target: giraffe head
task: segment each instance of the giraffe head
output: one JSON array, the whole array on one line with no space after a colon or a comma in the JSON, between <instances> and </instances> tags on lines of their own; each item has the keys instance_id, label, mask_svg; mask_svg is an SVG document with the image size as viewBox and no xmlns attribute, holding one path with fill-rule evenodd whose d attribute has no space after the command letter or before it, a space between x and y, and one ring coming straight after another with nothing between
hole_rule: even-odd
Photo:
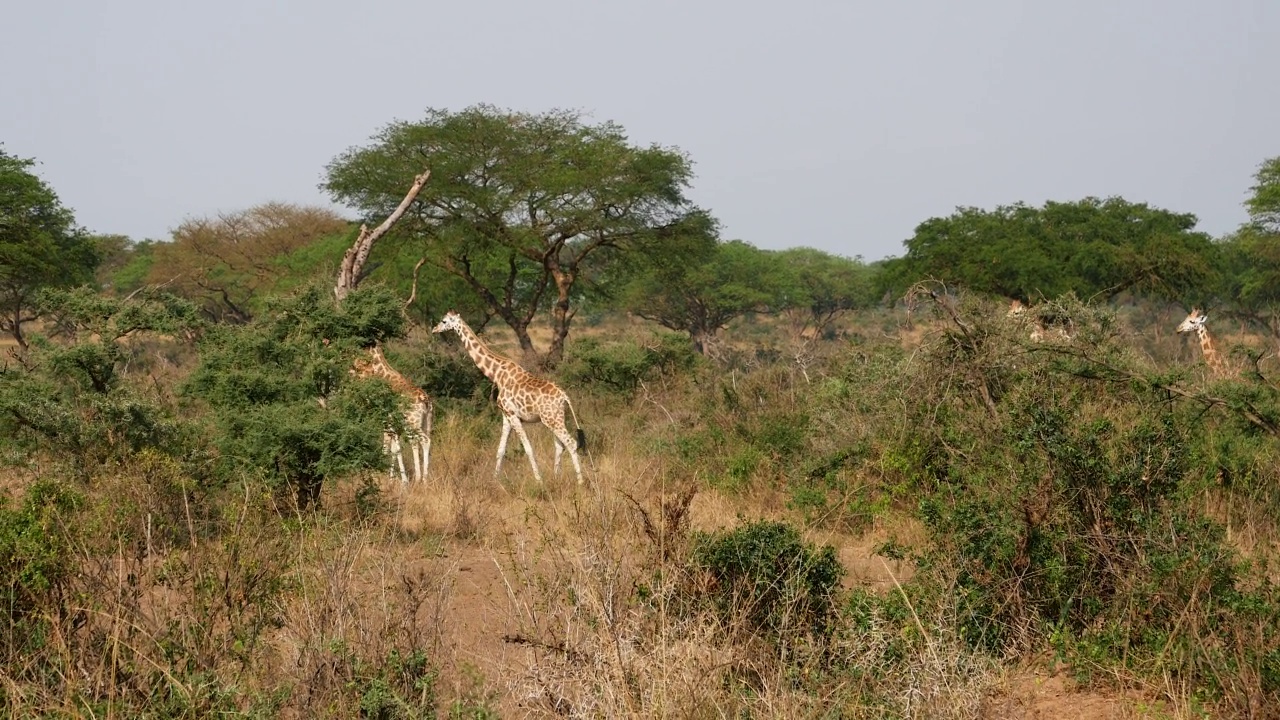
<instances>
[{"instance_id":1,"label":"giraffe head","mask_svg":"<svg viewBox=\"0 0 1280 720\"><path fill-rule=\"evenodd\" d=\"M432 329L432 333L441 333L449 330L453 330L461 334L464 323L460 315L456 312L451 310L447 312L440 322Z\"/></svg>"},{"instance_id":2,"label":"giraffe head","mask_svg":"<svg viewBox=\"0 0 1280 720\"><path fill-rule=\"evenodd\" d=\"M1194 308L1191 312L1176 329L1177 333L1197 332L1203 328L1208 316L1202 313L1198 308Z\"/></svg>"},{"instance_id":3,"label":"giraffe head","mask_svg":"<svg viewBox=\"0 0 1280 720\"><path fill-rule=\"evenodd\" d=\"M353 361L348 373L354 376L366 376L370 374L372 369L372 363L367 359L363 357L357 357Z\"/></svg>"},{"instance_id":4,"label":"giraffe head","mask_svg":"<svg viewBox=\"0 0 1280 720\"><path fill-rule=\"evenodd\" d=\"M1022 302L1017 299L1012 299L1010 305L1010 307L1007 313L1007 316L1012 317L1018 317L1023 315L1026 309Z\"/></svg>"}]
</instances>

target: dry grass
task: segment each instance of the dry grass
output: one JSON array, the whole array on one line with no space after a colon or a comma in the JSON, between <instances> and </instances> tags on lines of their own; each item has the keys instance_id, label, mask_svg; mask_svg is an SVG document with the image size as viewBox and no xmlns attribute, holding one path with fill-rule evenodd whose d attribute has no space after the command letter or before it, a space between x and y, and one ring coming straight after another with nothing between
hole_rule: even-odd
<instances>
[{"instance_id":1,"label":"dry grass","mask_svg":"<svg viewBox=\"0 0 1280 720\"><path fill-rule=\"evenodd\" d=\"M910 600L903 588L918 571L910 561L882 558L875 549L889 539L908 549L926 546L928 533L901 500L861 526L830 515L806 525L775 477L760 469L738 488L715 482L724 467L693 467L659 444L706 421L685 387L648 385L626 400L570 389L589 441L585 487L576 487L570 467L551 478L552 442L544 427L528 428L547 484L537 485L516 443L499 478L492 478L499 422L492 406L437 413L429 479L406 488L379 475L376 508L361 499L362 478L350 478L327 490L320 514L296 518L242 488L198 506L195 491L173 493L182 480L147 467L128 468L90 491L106 520L77 551L79 615L57 621L45 660L64 675L44 686L32 679L44 668L15 666L2 681L12 715L126 715L157 707L174 715L251 712L283 717L354 717L381 699L417 708L394 716L497 713L504 717L1140 717L1191 717L1204 708L1189 702L1160 705L1143 697L1186 697L1176 688L1137 693L1089 693L1038 667L1008 671L972 652L956 634L953 607ZM833 546L846 574L843 587L902 599L908 622L871 612L863 627L842 629L820 653L785 652L758 637L730 631L715 614L688 601L709 589L684 561L693 534L737 527L744 518L784 520L803 527L805 540ZM1233 541L1258 557L1276 558L1277 539L1259 505L1215 503L1214 513L1233 520ZM790 402L811 379L791 367L766 379L777 403ZM911 351L940 327L922 320L881 341ZM6 471L0 489L30 483L28 471ZM138 548L111 541L125 535L155 538ZM417 652L430 660L419 672L403 662ZM1176 352L1176 339L1163 337L1154 352ZM113 534L111 523L148 529ZM494 347L514 347L496 331ZM632 325L599 332L641 332Z\"/></svg>"}]
</instances>

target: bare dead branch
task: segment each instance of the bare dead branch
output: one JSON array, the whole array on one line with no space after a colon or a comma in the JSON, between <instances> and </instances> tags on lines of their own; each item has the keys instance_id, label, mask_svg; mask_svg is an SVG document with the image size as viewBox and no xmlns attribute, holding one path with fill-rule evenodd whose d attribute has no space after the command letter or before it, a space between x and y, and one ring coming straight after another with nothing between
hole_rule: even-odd
<instances>
[{"instance_id":1,"label":"bare dead branch","mask_svg":"<svg viewBox=\"0 0 1280 720\"><path fill-rule=\"evenodd\" d=\"M404 198L395 210L374 230L369 231L367 225L363 225L355 242L345 253L334 289L336 298L341 301L355 288L360 279L362 270L373 244L387 232L401 217L416 198L430 176L431 170L427 170L417 176Z\"/></svg>"},{"instance_id":2,"label":"bare dead branch","mask_svg":"<svg viewBox=\"0 0 1280 720\"><path fill-rule=\"evenodd\" d=\"M424 255L415 265L413 271L413 275L411 288L411 292L408 298L405 302L402 309L407 314L408 309L412 304L416 298L416 290L421 266L426 262L427 258Z\"/></svg>"}]
</instances>

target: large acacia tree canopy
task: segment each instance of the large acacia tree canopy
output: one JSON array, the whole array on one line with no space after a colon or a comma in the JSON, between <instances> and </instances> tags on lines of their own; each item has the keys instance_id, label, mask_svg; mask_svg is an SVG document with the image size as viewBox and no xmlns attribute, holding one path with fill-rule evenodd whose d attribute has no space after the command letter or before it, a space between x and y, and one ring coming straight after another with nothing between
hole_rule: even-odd
<instances>
[{"instance_id":1,"label":"large acacia tree canopy","mask_svg":"<svg viewBox=\"0 0 1280 720\"><path fill-rule=\"evenodd\" d=\"M385 216L399 203L411 178L428 167L432 176L394 232L419 239L428 261L462 279L493 315L499 315L526 342L525 328L536 312L550 305L556 337L549 354L557 353L573 313L574 285L586 271L597 271L626 251L642 249L666 236L714 232L714 221L685 196L693 172L690 160L677 149L659 146L639 147L631 144L621 127L611 122L588 124L578 112L518 113L481 105L456 112L430 109L421 121L392 123L375 136L371 145L349 149L330 163L323 186L335 200L350 205L369 218Z\"/></svg>"},{"instance_id":2,"label":"large acacia tree canopy","mask_svg":"<svg viewBox=\"0 0 1280 720\"><path fill-rule=\"evenodd\" d=\"M1197 220L1193 214L1176 213L1117 198L1089 198L1074 202L1047 202L1041 209L1020 203L990 210L962 207L949 217L928 219L916 228L914 236L906 241L907 254L891 264L890 271L903 282L929 277L1012 298L1055 297L1072 290L1082 297L1111 297L1127 291L1168 299L1187 301L1211 287L1216 265L1215 248L1209 235L1194 230Z\"/></svg>"},{"instance_id":3,"label":"large acacia tree canopy","mask_svg":"<svg viewBox=\"0 0 1280 720\"><path fill-rule=\"evenodd\" d=\"M474 248L495 242L517 250L538 262L549 249L561 249L570 239L590 240L604 232L606 242L615 242L682 220L695 209L683 195L693 174L690 161L678 150L656 146L641 148L630 145L621 127L611 122L588 126L577 112L560 111L538 114L506 112L481 105L455 113L431 109L421 122L393 122L375 136L371 145L346 151L329 164L324 188L337 200L355 207L368 217L386 216L398 204L409 181L425 167L433 173L407 216L420 222L401 224Z\"/></svg>"}]
</instances>

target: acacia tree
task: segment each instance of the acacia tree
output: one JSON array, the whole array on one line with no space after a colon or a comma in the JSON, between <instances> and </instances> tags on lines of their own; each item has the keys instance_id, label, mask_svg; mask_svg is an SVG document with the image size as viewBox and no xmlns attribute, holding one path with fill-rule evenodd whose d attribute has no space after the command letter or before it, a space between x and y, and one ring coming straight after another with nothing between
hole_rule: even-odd
<instances>
[{"instance_id":1,"label":"acacia tree","mask_svg":"<svg viewBox=\"0 0 1280 720\"><path fill-rule=\"evenodd\" d=\"M1263 161L1254 177L1255 183L1245 205L1251 219L1221 243L1225 278L1225 293L1232 301L1237 312L1254 323L1266 327L1275 337L1280 338L1280 156Z\"/></svg>"},{"instance_id":2,"label":"acacia tree","mask_svg":"<svg viewBox=\"0 0 1280 720\"><path fill-rule=\"evenodd\" d=\"M404 184L425 164L433 175L397 227L397 236L418 246L429 263L463 281L489 312L513 329L524 353L532 359L538 356L527 330L539 311L550 305L553 335L543 360L552 364L560 360L575 310L575 289L585 273L665 237L713 225L708 215L684 197L692 174L689 158L675 148L633 146L616 123L587 124L579 112L556 110L541 114L521 113L480 105L456 113L432 108L420 122L394 122L374 136L372 145L349 149L328 165L324 190L369 217L386 215L402 197Z\"/></svg>"},{"instance_id":3,"label":"acacia tree","mask_svg":"<svg viewBox=\"0 0 1280 720\"><path fill-rule=\"evenodd\" d=\"M39 318L41 313L35 301L38 290L48 287L69 287L92 281L99 257L96 245L90 237L76 226L72 211L64 206L50 186L30 170L36 161L16 157L0 150L0 329L12 336L21 348L26 349L29 343L23 332L23 325Z\"/></svg>"},{"instance_id":4,"label":"acacia tree","mask_svg":"<svg viewBox=\"0 0 1280 720\"><path fill-rule=\"evenodd\" d=\"M795 247L774 253L780 271L785 273L787 283L785 309L800 317L795 323L803 336L811 333L815 336L827 328L841 315L853 309L870 307L875 303L877 295L873 270L859 258L851 259L808 247Z\"/></svg>"},{"instance_id":5,"label":"acacia tree","mask_svg":"<svg viewBox=\"0 0 1280 720\"><path fill-rule=\"evenodd\" d=\"M1056 297L1072 290L1082 297L1112 297L1127 291L1171 300L1196 301L1214 285L1215 249L1209 235L1193 230L1197 222L1195 215L1170 212L1117 198L1088 198L1075 202L1049 202L1041 209L1020 203L989 210L962 207L949 217L929 219L916 228L914 236L906 241L907 253L893 263L890 272L900 285L929 277L986 292L1027 301L1037 296Z\"/></svg>"},{"instance_id":6,"label":"acacia tree","mask_svg":"<svg viewBox=\"0 0 1280 720\"><path fill-rule=\"evenodd\" d=\"M1245 204L1250 216L1251 224L1264 231L1274 234L1280 235L1280 156L1265 160L1254 175L1255 183L1251 188L1251 195Z\"/></svg>"},{"instance_id":7,"label":"acacia tree","mask_svg":"<svg viewBox=\"0 0 1280 720\"><path fill-rule=\"evenodd\" d=\"M351 230L350 223L329 209L282 203L266 203L245 210L186 220L173 233L173 242L154 245L147 279L197 303L205 315L214 321L244 323L252 319L265 294L277 289L280 282L291 274L291 269L285 261L291 254L323 238L341 235Z\"/></svg>"},{"instance_id":8,"label":"acacia tree","mask_svg":"<svg viewBox=\"0 0 1280 720\"><path fill-rule=\"evenodd\" d=\"M704 355L715 355L716 334L732 320L749 312L778 309L785 301L786 276L773 253L761 250L743 241L718 242L713 238L697 235L679 240L680 249L661 253L640 268L624 290L622 303L630 312L676 331L688 333L696 349Z\"/></svg>"}]
</instances>

